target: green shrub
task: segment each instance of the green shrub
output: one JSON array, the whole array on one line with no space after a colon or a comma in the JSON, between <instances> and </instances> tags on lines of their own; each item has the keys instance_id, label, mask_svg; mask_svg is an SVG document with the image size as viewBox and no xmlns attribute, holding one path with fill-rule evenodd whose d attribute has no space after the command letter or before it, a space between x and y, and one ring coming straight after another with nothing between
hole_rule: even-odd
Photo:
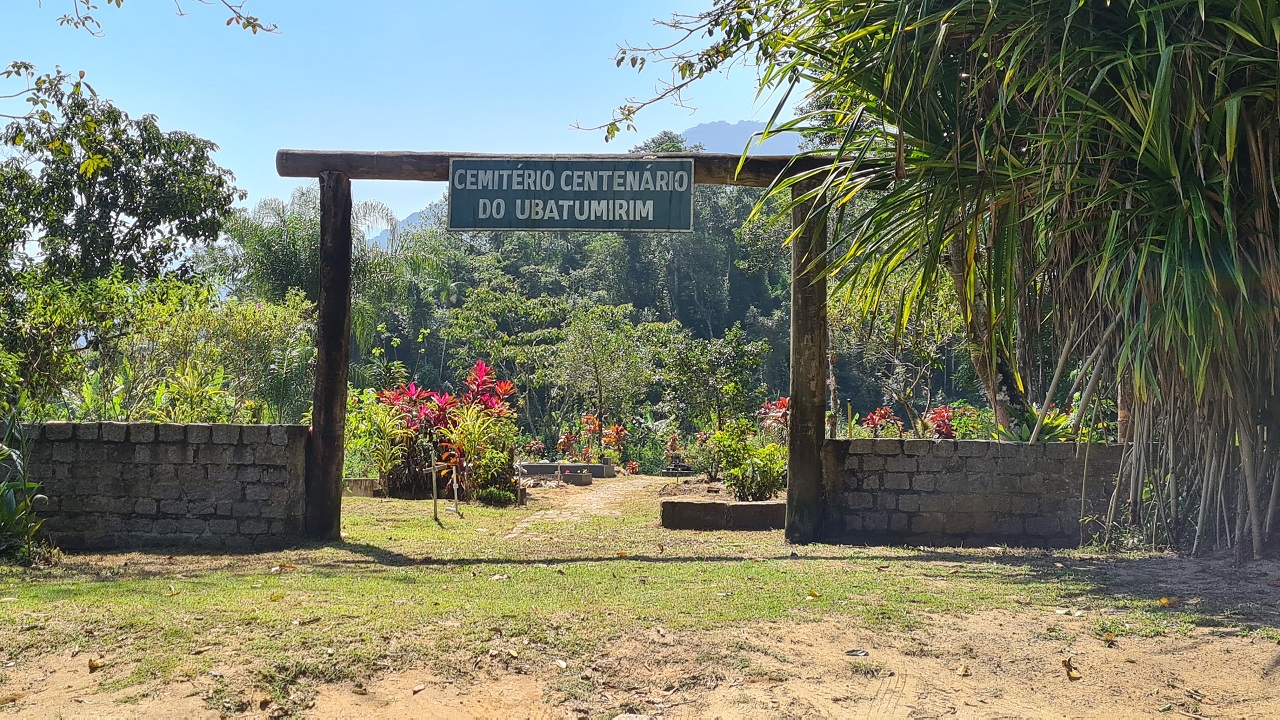
<instances>
[{"instance_id":1,"label":"green shrub","mask_svg":"<svg viewBox=\"0 0 1280 720\"><path fill-rule=\"evenodd\" d=\"M363 391L349 391L345 439L346 460L344 466L346 476L355 478L376 477L384 486L389 474L403 461L408 443L413 440L413 433L407 429L403 414L395 408L379 402L375 391L367 389Z\"/></svg>"},{"instance_id":2,"label":"green shrub","mask_svg":"<svg viewBox=\"0 0 1280 720\"><path fill-rule=\"evenodd\" d=\"M475 491L474 498L478 502L487 505L503 507L511 505L515 503L517 499L515 494L508 490L497 487L482 487Z\"/></svg>"},{"instance_id":3,"label":"green shrub","mask_svg":"<svg viewBox=\"0 0 1280 720\"><path fill-rule=\"evenodd\" d=\"M744 463L750 455L750 440L756 430L750 420L738 419L725 424L723 428L717 430L703 441L696 443L689 448L688 459L695 471L706 472L709 481L716 482L724 480L729 469L737 467Z\"/></svg>"},{"instance_id":4,"label":"green shrub","mask_svg":"<svg viewBox=\"0 0 1280 720\"><path fill-rule=\"evenodd\" d=\"M951 421L956 439L977 439L986 440L991 439L996 431L994 412L989 408L976 408L962 400L951 403L953 416Z\"/></svg>"},{"instance_id":5,"label":"green shrub","mask_svg":"<svg viewBox=\"0 0 1280 720\"><path fill-rule=\"evenodd\" d=\"M0 440L0 558L15 558L23 562L34 562L38 545L36 537L44 521L36 515L36 503L47 502L47 498L39 493L39 485L29 479L25 462L25 454L28 446L18 419L19 411L11 408L11 403L0 400L0 407L11 410L4 417L0 417L0 425L3 429L3 436ZM20 401L12 405L21 405Z\"/></svg>"},{"instance_id":6,"label":"green shrub","mask_svg":"<svg viewBox=\"0 0 1280 720\"><path fill-rule=\"evenodd\" d=\"M746 455L741 462L725 471L726 483L738 501L760 501L772 499L785 487L788 455L787 448L774 442L761 446L748 446Z\"/></svg>"}]
</instances>

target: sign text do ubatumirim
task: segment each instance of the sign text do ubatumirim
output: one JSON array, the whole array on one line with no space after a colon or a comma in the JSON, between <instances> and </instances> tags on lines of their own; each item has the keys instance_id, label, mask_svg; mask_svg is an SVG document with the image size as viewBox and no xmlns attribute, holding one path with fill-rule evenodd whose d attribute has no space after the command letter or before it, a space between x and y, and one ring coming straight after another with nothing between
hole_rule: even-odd
<instances>
[{"instance_id":1,"label":"sign text do ubatumirim","mask_svg":"<svg viewBox=\"0 0 1280 720\"><path fill-rule=\"evenodd\" d=\"M544 160L455 158L450 161L449 198L449 229L458 230L611 231L624 232L691 232L693 227L693 161L689 159L558 159Z\"/></svg>"}]
</instances>

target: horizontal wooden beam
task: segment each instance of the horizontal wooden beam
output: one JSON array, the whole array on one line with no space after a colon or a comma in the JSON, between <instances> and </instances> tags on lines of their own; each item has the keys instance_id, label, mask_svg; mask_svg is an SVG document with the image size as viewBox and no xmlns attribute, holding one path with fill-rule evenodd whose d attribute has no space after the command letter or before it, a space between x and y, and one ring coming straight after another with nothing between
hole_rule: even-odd
<instances>
[{"instance_id":1,"label":"horizontal wooden beam","mask_svg":"<svg viewBox=\"0 0 1280 720\"><path fill-rule=\"evenodd\" d=\"M768 186L782 174L796 174L828 164L829 160L788 156L749 156L744 163L739 155L728 153L586 154L505 155L501 154L377 151L369 152L293 150L286 149L277 151L276 165L279 176L317 178L324 172L338 172L352 179L448 181L449 159L585 160L664 159L676 158L694 160L695 183L760 187Z\"/></svg>"}]
</instances>

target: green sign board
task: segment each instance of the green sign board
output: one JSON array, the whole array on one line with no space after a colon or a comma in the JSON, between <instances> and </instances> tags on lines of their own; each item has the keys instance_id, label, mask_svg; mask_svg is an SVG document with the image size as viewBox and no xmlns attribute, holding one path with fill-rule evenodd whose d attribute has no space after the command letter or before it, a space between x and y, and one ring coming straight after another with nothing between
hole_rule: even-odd
<instances>
[{"instance_id":1,"label":"green sign board","mask_svg":"<svg viewBox=\"0 0 1280 720\"><path fill-rule=\"evenodd\" d=\"M460 230L604 231L629 232L691 232L693 228L693 161L689 159L556 159L544 160L455 158L450 160L449 187L449 229Z\"/></svg>"}]
</instances>

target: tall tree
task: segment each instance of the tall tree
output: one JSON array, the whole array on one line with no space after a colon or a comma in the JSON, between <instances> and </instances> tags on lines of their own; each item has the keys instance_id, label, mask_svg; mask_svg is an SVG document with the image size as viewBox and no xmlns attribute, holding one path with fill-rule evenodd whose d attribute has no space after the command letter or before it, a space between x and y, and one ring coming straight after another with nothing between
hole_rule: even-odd
<instances>
[{"instance_id":1,"label":"tall tree","mask_svg":"<svg viewBox=\"0 0 1280 720\"><path fill-rule=\"evenodd\" d=\"M104 277L117 267L129 275L153 277L177 268L191 248L216 240L234 202L245 195L233 186L233 175L210 159L217 145L185 132L161 131L154 116L131 119L125 112L91 93L55 87L47 91L51 107L8 124L1 138L15 153L0 165L0 197L5 198L5 210L0 216L0 241L12 251L35 246L34 256L51 276L76 281Z\"/></svg>"},{"instance_id":2,"label":"tall tree","mask_svg":"<svg viewBox=\"0 0 1280 720\"><path fill-rule=\"evenodd\" d=\"M585 400L603 424L620 421L635 402L646 394L652 378L652 371L642 354L635 326L631 320L632 306L582 305L572 311L565 324L563 338L554 355L554 365L558 383L571 393Z\"/></svg>"}]
</instances>

